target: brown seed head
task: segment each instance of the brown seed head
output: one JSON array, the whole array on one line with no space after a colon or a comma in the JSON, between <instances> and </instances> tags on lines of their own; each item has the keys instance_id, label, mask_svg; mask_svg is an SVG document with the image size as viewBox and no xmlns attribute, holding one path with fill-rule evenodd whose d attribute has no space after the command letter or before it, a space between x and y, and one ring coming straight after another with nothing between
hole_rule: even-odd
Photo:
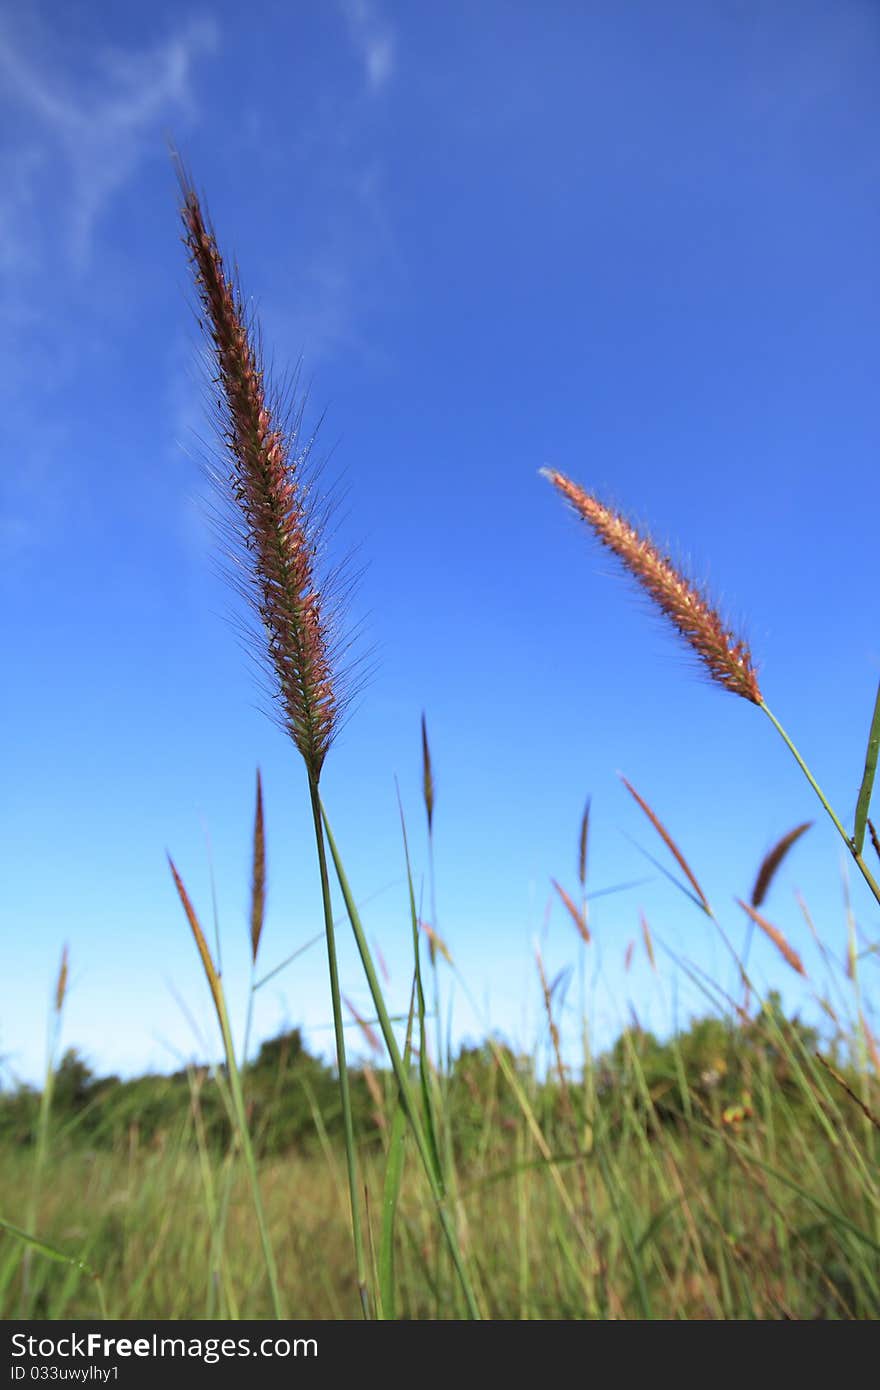
<instances>
[{"instance_id":1,"label":"brown seed head","mask_svg":"<svg viewBox=\"0 0 880 1390\"><path fill-rule=\"evenodd\" d=\"M174 863L169 855L168 860L175 885L191 929L213 998L218 1018L222 1022L225 1008L220 977L213 960L198 918Z\"/></svg>"},{"instance_id":2,"label":"brown seed head","mask_svg":"<svg viewBox=\"0 0 880 1390\"><path fill-rule=\"evenodd\" d=\"M807 975L800 957L796 951L791 947L780 931L752 907L737 897L737 902L752 920L768 937L774 944L793 970L802 976Z\"/></svg>"},{"instance_id":3,"label":"brown seed head","mask_svg":"<svg viewBox=\"0 0 880 1390\"><path fill-rule=\"evenodd\" d=\"M707 898L687 860L663 823L644 799L622 774L618 774L628 791L646 815L673 855L695 891L696 900L709 917L713 915Z\"/></svg>"},{"instance_id":4,"label":"brown seed head","mask_svg":"<svg viewBox=\"0 0 880 1390\"><path fill-rule=\"evenodd\" d=\"M426 727L426 720L423 712L421 722L423 765L423 793L428 823L429 836L432 830L435 790L431 759Z\"/></svg>"},{"instance_id":5,"label":"brown seed head","mask_svg":"<svg viewBox=\"0 0 880 1390\"><path fill-rule=\"evenodd\" d=\"M591 805L591 801L589 797L586 802L581 822L578 843L578 878L583 892L585 890L587 869L587 857L589 822Z\"/></svg>"},{"instance_id":6,"label":"brown seed head","mask_svg":"<svg viewBox=\"0 0 880 1390\"><path fill-rule=\"evenodd\" d=\"M771 883L785 856L798 839L813 825L811 821L799 825L782 837L766 855L759 868L750 900L752 906L756 908L761 906L765 899Z\"/></svg>"},{"instance_id":7,"label":"brown seed head","mask_svg":"<svg viewBox=\"0 0 880 1390\"><path fill-rule=\"evenodd\" d=\"M551 882L560 899L568 911L578 932L585 944L589 944L591 940L591 935L588 924L585 910L577 906L569 895L555 879L551 877Z\"/></svg>"},{"instance_id":8,"label":"brown seed head","mask_svg":"<svg viewBox=\"0 0 880 1390\"><path fill-rule=\"evenodd\" d=\"M656 972L657 968L653 944L653 939L647 919L643 911L640 911L640 920L642 931L643 940L646 952L652 968Z\"/></svg>"},{"instance_id":9,"label":"brown seed head","mask_svg":"<svg viewBox=\"0 0 880 1390\"><path fill-rule=\"evenodd\" d=\"M623 515L607 506L556 470L542 469L542 474L550 480L583 519L588 522L602 543L615 553L649 596L666 615L699 658L717 683L756 704L763 702L748 644L729 629L703 592L681 574L670 558L662 553L649 537L642 535Z\"/></svg>"},{"instance_id":10,"label":"brown seed head","mask_svg":"<svg viewBox=\"0 0 880 1390\"><path fill-rule=\"evenodd\" d=\"M60 1015L63 1005L67 988L69 973L69 959L68 946L65 942L62 952L56 986L55 999L55 1013Z\"/></svg>"},{"instance_id":11,"label":"brown seed head","mask_svg":"<svg viewBox=\"0 0 880 1390\"><path fill-rule=\"evenodd\" d=\"M880 1049L878 1049L877 1041L868 1024L861 1010L859 1012L859 1022L864 1035L867 1048L876 1074L880 1079Z\"/></svg>"},{"instance_id":12,"label":"brown seed head","mask_svg":"<svg viewBox=\"0 0 880 1390\"><path fill-rule=\"evenodd\" d=\"M384 1096L374 1069L367 1063L363 1063L362 1068L363 1079L374 1105L372 1118L378 1129L384 1132L387 1128L387 1121L384 1111Z\"/></svg>"},{"instance_id":13,"label":"brown seed head","mask_svg":"<svg viewBox=\"0 0 880 1390\"><path fill-rule=\"evenodd\" d=\"M373 1027L360 1013L347 997L342 996L344 1002L352 1017L362 1033L368 1045L377 1055L381 1055L383 1051L383 1045Z\"/></svg>"},{"instance_id":14,"label":"brown seed head","mask_svg":"<svg viewBox=\"0 0 880 1390\"><path fill-rule=\"evenodd\" d=\"M314 565L322 528L316 517L306 471L312 440L302 447L299 437L302 407L293 415L293 424L281 424L282 404L267 390L257 335L248 324L239 287L227 274L214 234L204 217L197 194L181 170L183 236L191 262L222 399L218 403L220 433L229 465L228 476L219 481L237 516L232 528L246 578L242 587L268 639L259 649L272 674L273 695L280 709L280 721L291 735L315 784L338 723L340 703L333 667L334 647L329 638L324 588L316 581Z\"/></svg>"},{"instance_id":15,"label":"brown seed head","mask_svg":"<svg viewBox=\"0 0 880 1390\"><path fill-rule=\"evenodd\" d=\"M438 952L452 966L453 959L445 942L429 923L420 919L419 926L428 939L432 965Z\"/></svg>"},{"instance_id":16,"label":"brown seed head","mask_svg":"<svg viewBox=\"0 0 880 1390\"><path fill-rule=\"evenodd\" d=\"M265 837L261 775L258 767L256 782L256 801L253 840L250 934L253 964L256 963L265 914L266 870Z\"/></svg>"}]
</instances>

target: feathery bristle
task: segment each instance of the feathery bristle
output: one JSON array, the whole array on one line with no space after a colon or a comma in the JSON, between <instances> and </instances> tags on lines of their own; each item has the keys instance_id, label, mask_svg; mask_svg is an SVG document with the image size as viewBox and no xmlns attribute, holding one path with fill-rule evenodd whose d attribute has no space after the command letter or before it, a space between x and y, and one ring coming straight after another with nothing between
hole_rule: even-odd
<instances>
[{"instance_id":1,"label":"feathery bristle","mask_svg":"<svg viewBox=\"0 0 880 1390\"><path fill-rule=\"evenodd\" d=\"M727 627L704 593L680 572L669 557L663 554L649 537L643 535L620 513L607 506L556 470L542 469L542 473L562 494L582 518L587 521L603 544L613 551L650 597L667 616L707 669L712 679L724 687L756 704L763 703L749 646Z\"/></svg>"},{"instance_id":2,"label":"feathery bristle","mask_svg":"<svg viewBox=\"0 0 880 1390\"><path fill-rule=\"evenodd\" d=\"M316 783L338 723L340 703L333 667L334 645L329 641L325 594L313 570L321 532L305 472L312 441L301 447L298 434L301 413L296 415L292 431L279 421L280 403L267 389L257 336L247 321L239 288L226 273L216 239L203 215L197 193L181 170L182 221L222 398L219 402L220 431L231 468L221 487L239 514L234 528L247 574L245 592L268 637L268 660L282 721L305 760L311 779Z\"/></svg>"}]
</instances>

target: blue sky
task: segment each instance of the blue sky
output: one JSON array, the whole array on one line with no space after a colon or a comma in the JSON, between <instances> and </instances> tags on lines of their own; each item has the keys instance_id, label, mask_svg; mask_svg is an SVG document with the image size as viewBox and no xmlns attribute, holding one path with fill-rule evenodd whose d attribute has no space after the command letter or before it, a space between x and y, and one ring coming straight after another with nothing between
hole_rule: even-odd
<instances>
[{"instance_id":1,"label":"blue sky","mask_svg":"<svg viewBox=\"0 0 880 1390\"><path fill-rule=\"evenodd\" d=\"M876 374L880 304L880 16L874 3L679 3L412 6L368 1L121 6L0 3L0 307L4 346L0 520L4 630L0 1045L9 1075L35 1080L43 1069L47 1008L63 942L70 943L71 981L63 1034L100 1070L166 1069L217 1048L208 995L164 859L170 850L207 925L211 917L210 847L232 1012L243 1018L247 983L246 913L255 767L264 775L269 863L266 969L320 930L320 902L302 763L262 711L253 669L234 636L235 597L218 576L199 463L210 430L167 138L179 145L261 321L268 357L283 371L301 358L329 467L347 490L336 542L368 565L353 606L379 661L325 767L323 793L372 937L389 965L391 1003L408 998L409 931L394 777L399 779L419 881L427 863L420 785L420 715L426 711L436 774L437 923L474 995L476 1012L453 991L453 1036L476 1037L489 1024L529 1049L543 1037L533 952L539 938L550 976L578 961L578 941L560 903L545 917L552 875L574 893L577 830L585 798L592 795L591 889L651 876L650 883L596 900L587 975L597 1038L608 1041L634 1006L658 1030L705 1003L667 957L657 983L638 944L629 975L622 962L643 908L658 939L729 987L732 973L712 927L639 852L666 853L616 776L627 775L678 838L730 935L741 941L746 922L732 898L747 896L763 853L798 821L816 819L776 880L765 911L801 951L813 978L805 991L764 940L753 945L755 978L806 1008L823 975L793 894L800 889L835 960L847 942L840 843L786 750L758 710L710 685L537 472L549 464L622 507L680 556L750 637L765 691L844 819L852 818L880 662L875 610L878 428ZM256 1037L299 1023L322 1051L330 1040L325 954L317 946L260 993ZM877 907L854 878L851 909L868 940L877 938ZM342 985L365 1013L368 996L345 938ZM575 1037L573 985L564 1024ZM869 1001L877 957L864 966Z\"/></svg>"}]
</instances>

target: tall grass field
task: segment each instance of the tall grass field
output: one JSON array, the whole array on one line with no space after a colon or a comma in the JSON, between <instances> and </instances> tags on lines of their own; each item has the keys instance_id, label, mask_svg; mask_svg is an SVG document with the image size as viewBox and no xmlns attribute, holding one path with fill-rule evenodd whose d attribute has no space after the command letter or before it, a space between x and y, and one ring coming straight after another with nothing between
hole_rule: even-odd
<instances>
[{"instance_id":1,"label":"tall grass field","mask_svg":"<svg viewBox=\"0 0 880 1390\"><path fill-rule=\"evenodd\" d=\"M334 1066L310 1054L296 1028L254 1048L250 1017L231 1019L217 942L187 887L186 867L169 857L168 871L210 995L217 1032L216 1064L131 1080L94 1076L75 1049L60 1046L70 964L65 950L49 1012L49 1060L43 1087L0 1092L0 1307L5 1318L54 1319L869 1319L880 1314L880 1055L867 994L880 946L847 909L847 956L815 926L806 900L799 907L824 969L816 979L772 918L772 884L786 856L801 853L812 822L784 827L749 884L729 885L737 922L715 911L686 852L687 826L672 830L634 782L623 783L661 869L678 884L682 914L697 914L716 937L728 967L713 980L654 941L648 910L630 950L644 956L660 988L682 972L705 1000L702 1014L662 1040L633 1017L610 1047L597 1048L587 992L549 974L538 948L533 965L543 1024L528 1054L489 1034L480 1044L453 1048L445 1021L450 990L469 991L436 921L421 915L422 866L410 858L416 829L401 812L401 862L388 870L406 875L412 948L408 1009L393 1015L322 787L322 772L355 693L369 699L366 665L348 628L347 601L355 575L331 554L334 495L316 466L297 391L270 382L256 327L189 175L178 160L183 238L209 363L217 442L212 472L221 552L248 615L248 642L263 667L275 718L292 744L294 793L307 797L314 834L314 906L326 959L327 1015L333 1021ZM877 927L880 842L870 809L880 738L880 691L865 713L865 756L851 825L832 807L792 734L766 702L750 646L644 528L561 472L546 469L543 481L584 524L584 545L601 546L657 610L706 677L771 724L802 772L817 817L831 822ZM573 832L578 889L553 883L582 981L594 947L590 910L590 803ZM814 995L821 1027L787 1015L776 993L762 998L748 964L758 934ZM253 815L250 918L251 1002L267 977L261 953L270 837L258 772ZM433 839L438 803L428 721L421 717L419 845L427 841L427 889L434 900ZM341 932L354 937L370 1011L358 1012L341 993L337 943Z\"/></svg>"}]
</instances>

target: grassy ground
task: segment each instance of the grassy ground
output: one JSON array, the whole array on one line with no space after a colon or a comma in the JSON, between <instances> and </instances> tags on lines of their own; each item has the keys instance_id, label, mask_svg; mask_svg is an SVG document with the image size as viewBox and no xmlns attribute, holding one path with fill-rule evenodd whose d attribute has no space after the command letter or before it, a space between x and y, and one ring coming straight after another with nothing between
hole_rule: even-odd
<instances>
[{"instance_id":1,"label":"grassy ground","mask_svg":"<svg viewBox=\"0 0 880 1390\"><path fill-rule=\"evenodd\" d=\"M665 1080L654 1053L632 1032L618 1043L615 1081L594 1077L567 1096L499 1051L480 1073L482 1124L466 1120L448 1079L436 1085L442 1139L444 1095L468 1133L468 1144L446 1146L455 1228L482 1316L494 1318L865 1318L880 1315L880 1221L875 1126L862 1106L876 1107L879 1087L866 1076L857 1097L805 1051L792 1031L784 1077L780 1073L780 1049L750 1047L751 1089L732 1107L710 1076L683 1091ZM205 1145L199 1100L176 1128L145 1144L132 1128L127 1141L89 1149L76 1136L58 1137L44 1163L33 1228L52 1246L85 1262L98 1278L0 1234L3 1317L92 1318L103 1309L109 1318L272 1318L273 1305L246 1167L233 1140L226 1152ZM353 1260L344 1147L338 1137L309 1155L292 1153L259 1159L259 1180L284 1312L298 1318L359 1317L360 1303ZM436 1218L434 1199L408 1140L393 1236L393 1303L385 1315L422 1319L464 1316L463 1293ZM379 1286L378 1263L393 1119L393 1087L385 1076L382 1121L359 1144L371 1293ZM33 1182L33 1148L6 1149L0 1169L0 1212L15 1213Z\"/></svg>"}]
</instances>

